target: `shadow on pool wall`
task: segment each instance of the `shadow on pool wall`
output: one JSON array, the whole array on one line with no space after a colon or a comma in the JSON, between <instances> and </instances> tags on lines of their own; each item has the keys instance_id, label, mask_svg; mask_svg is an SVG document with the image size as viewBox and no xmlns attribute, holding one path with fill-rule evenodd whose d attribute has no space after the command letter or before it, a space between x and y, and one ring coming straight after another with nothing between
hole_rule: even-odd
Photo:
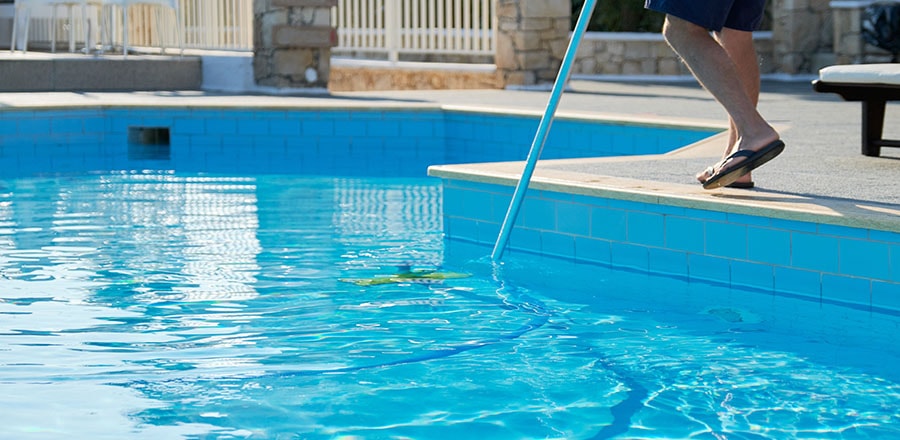
<instances>
[{"instance_id":1,"label":"shadow on pool wall","mask_svg":"<svg viewBox=\"0 0 900 440\"><path fill-rule=\"evenodd\" d=\"M292 174L410 177L424 177L429 165L441 164L525 160L539 122L538 113L503 114L429 107L381 109L257 109L189 107L165 108L129 107L11 110L0 111L0 168L5 176L117 170L164 170L217 173ZM665 153L718 133L718 128L666 126L561 116L555 121L543 153L545 159Z\"/></svg>"}]
</instances>

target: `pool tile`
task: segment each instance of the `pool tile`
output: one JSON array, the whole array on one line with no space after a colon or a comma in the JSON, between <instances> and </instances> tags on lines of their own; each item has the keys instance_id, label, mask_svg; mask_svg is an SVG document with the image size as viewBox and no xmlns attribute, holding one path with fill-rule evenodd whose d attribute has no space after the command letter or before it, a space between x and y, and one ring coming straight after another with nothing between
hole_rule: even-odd
<instances>
[{"instance_id":1,"label":"pool tile","mask_svg":"<svg viewBox=\"0 0 900 440\"><path fill-rule=\"evenodd\" d=\"M581 236L589 236L591 225L591 209L586 205L574 203L563 203L561 202L556 204L556 229L558 232L571 234Z\"/></svg>"},{"instance_id":2,"label":"pool tile","mask_svg":"<svg viewBox=\"0 0 900 440\"><path fill-rule=\"evenodd\" d=\"M747 231L748 241L748 257L751 261L755 261L785 266L790 265L791 257L791 235L786 231L777 229L756 227L750 226Z\"/></svg>"},{"instance_id":3,"label":"pool tile","mask_svg":"<svg viewBox=\"0 0 900 440\"><path fill-rule=\"evenodd\" d=\"M399 121L382 121L367 121L367 128L366 133L370 136L388 138L393 138L400 137L401 133L400 127L401 125ZM306 133L305 126L304 124L304 133Z\"/></svg>"},{"instance_id":4,"label":"pool tile","mask_svg":"<svg viewBox=\"0 0 900 440\"><path fill-rule=\"evenodd\" d=\"M662 205L656 205L656 209L653 212L667 216L672 216L685 217L686 208L676 206Z\"/></svg>"},{"instance_id":5,"label":"pool tile","mask_svg":"<svg viewBox=\"0 0 900 440\"><path fill-rule=\"evenodd\" d=\"M62 118L58 118L51 121L51 132L55 134L84 134L84 127L81 118L63 117Z\"/></svg>"},{"instance_id":6,"label":"pool tile","mask_svg":"<svg viewBox=\"0 0 900 440\"><path fill-rule=\"evenodd\" d=\"M696 254L688 254L688 265L689 277L693 279L730 283L730 264L728 259Z\"/></svg>"},{"instance_id":7,"label":"pool tile","mask_svg":"<svg viewBox=\"0 0 900 440\"><path fill-rule=\"evenodd\" d=\"M510 205L512 197L509 195L490 193L490 217L488 220L499 224L503 223Z\"/></svg>"},{"instance_id":8,"label":"pool tile","mask_svg":"<svg viewBox=\"0 0 900 440\"><path fill-rule=\"evenodd\" d=\"M732 223L750 225L750 226L767 227L771 225L771 220L770 218L752 215L741 214L731 213L726 213L726 218L728 222Z\"/></svg>"},{"instance_id":9,"label":"pool tile","mask_svg":"<svg viewBox=\"0 0 900 440\"><path fill-rule=\"evenodd\" d=\"M687 208L684 212L684 216L690 218L694 218L702 220L706 220L719 221L723 222L727 221L727 214L723 212L719 212L699 209Z\"/></svg>"},{"instance_id":10,"label":"pool tile","mask_svg":"<svg viewBox=\"0 0 900 440\"><path fill-rule=\"evenodd\" d=\"M478 237L477 241L491 246L495 245L498 239L501 227L499 223L481 221L477 221L478 231Z\"/></svg>"},{"instance_id":11,"label":"pool tile","mask_svg":"<svg viewBox=\"0 0 900 440\"><path fill-rule=\"evenodd\" d=\"M334 120L338 118L346 120L379 121L385 119L386 115L385 111L366 109L343 111L333 110L314 111L300 112L290 112L289 117L293 116L304 119L325 119Z\"/></svg>"},{"instance_id":12,"label":"pool tile","mask_svg":"<svg viewBox=\"0 0 900 440\"><path fill-rule=\"evenodd\" d=\"M51 129L51 121L48 119L35 118L33 119L23 119L18 121L18 132L24 134L33 135L49 133Z\"/></svg>"},{"instance_id":13,"label":"pool tile","mask_svg":"<svg viewBox=\"0 0 900 440\"><path fill-rule=\"evenodd\" d=\"M890 280L890 256L889 247L885 243L863 240L843 239L839 240L840 256L840 274L885 280Z\"/></svg>"},{"instance_id":14,"label":"pool tile","mask_svg":"<svg viewBox=\"0 0 900 440\"><path fill-rule=\"evenodd\" d=\"M731 285L757 288L767 290L774 290L774 269L772 265L754 263L742 261L731 261L730 265L731 269Z\"/></svg>"},{"instance_id":15,"label":"pool tile","mask_svg":"<svg viewBox=\"0 0 900 440\"><path fill-rule=\"evenodd\" d=\"M305 120L300 123L301 131L301 136L318 137L330 137L336 135L342 134L336 130L335 122L328 120L317 120L313 121Z\"/></svg>"},{"instance_id":16,"label":"pool tile","mask_svg":"<svg viewBox=\"0 0 900 440\"><path fill-rule=\"evenodd\" d=\"M137 125L153 127L171 127L175 119L170 116L159 116L159 113L154 111L151 112L143 111L135 115L137 116L132 122L132 124Z\"/></svg>"},{"instance_id":17,"label":"pool tile","mask_svg":"<svg viewBox=\"0 0 900 440\"><path fill-rule=\"evenodd\" d=\"M604 207L608 206L608 199L584 195L576 194L571 194L571 200L573 203L585 205L589 207Z\"/></svg>"},{"instance_id":18,"label":"pool tile","mask_svg":"<svg viewBox=\"0 0 900 440\"><path fill-rule=\"evenodd\" d=\"M0 136L0 145L3 145L6 137L10 135L18 134L18 124L16 120L8 119L0 119L0 133L4 133L4 136Z\"/></svg>"},{"instance_id":19,"label":"pool tile","mask_svg":"<svg viewBox=\"0 0 900 440\"><path fill-rule=\"evenodd\" d=\"M533 229L529 229L520 227L514 227L509 237L509 247L514 249L537 253L539 253L542 246L541 235L541 231ZM482 241L488 241L483 238Z\"/></svg>"},{"instance_id":20,"label":"pool tile","mask_svg":"<svg viewBox=\"0 0 900 440\"><path fill-rule=\"evenodd\" d=\"M684 252L655 248L649 248L649 269L651 272L671 275L688 276L689 272L688 267L688 255Z\"/></svg>"},{"instance_id":21,"label":"pool tile","mask_svg":"<svg viewBox=\"0 0 900 440\"><path fill-rule=\"evenodd\" d=\"M436 132L434 123L426 121L413 121L411 122L407 122L400 124L400 130L399 134L401 137L422 138L432 138Z\"/></svg>"},{"instance_id":22,"label":"pool tile","mask_svg":"<svg viewBox=\"0 0 900 440\"><path fill-rule=\"evenodd\" d=\"M611 263L611 245L609 241L582 237L575 237L575 254L577 259L587 261L607 264Z\"/></svg>"},{"instance_id":23,"label":"pool tile","mask_svg":"<svg viewBox=\"0 0 900 440\"><path fill-rule=\"evenodd\" d=\"M843 226L823 224L818 224L818 233L821 235L834 236L844 238L849 238L868 239L868 230L863 228L854 228Z\"/></svg>"},{"instance_id":24,"label":"pool tile","mask_svg":"<svg viewBox=\"0 0 900 440\"><path fill-rule=\"evenodd\" d=\"M450 218L444 217L445 225L447 230L447 234L455 239L464 239L474 241L476 241L478 237L478 229L476 221L462 218Z\"/></svg>"},{"instance_id":25,"label":"pool tile","mask_svg":"<svg viewBox=\"0 0 900 440\"><path fill-rule=\"evenodd\" d=\"M564 234L548 231L541 231L541 254L570 259L575 258L575 240L572 235Z\"/></svg>"},{"instance_id":26,"label":"pool tile","mask_svg":"<svg viewBox=\"0 0 900 440\"><path fill-rule=\"evenodd\" d=\"M596 207L591 210L591 237L598 238L614 241L626 241L626 234L627 216L625 211L618 209Z\"/></svg>"},{"instance_id":27,"label":"pool tile","mask_svg":"<svg viewBox=\"0 0 900 440\"><path fill-rule=\"evenodd\" d=\"M683 217L665 216L665 247L670 249L684 251L694 253L701 253L705 250L704 235L704 222L699 220Z\"/></svg>"},{"instance_id":28,"label":"pool tile","mask_svg":"<svg viewBox=\"0 0 900 440\"><path fill-rule=\"evenodd\" d=\"M252 136L252 143L254 152L258 154L273 154L277 153L283 156L286 150L284 137L267 135L258 135L256 136Z\"/></svg>"},{"instance_id":29,"label":"pool tile","mask_svg":"<svg viewBox=\"0 0 900 440\"><path fill-rule=\"evenodd\" d=\"M477 192L455 189L450 189L451 192L456 199L451 212L455 216L479 220L492 220L491 202L493 197L490 193Z\"/></svg>"},{"instance_id":30,"label":"pool tile","mask_svg":"<svg viewBox=\"0 0 900 440\"><path fill-rule=\"evenodd\" d=\"M350 140L353 150L357 152L371 152L382 156L385 146L383 140L379 138L363 138L351 137ZM308 143L310 141L301 137L293 139L288 139L289 143L293 141L294 142Z\"/></svg>"},{"instance_id":31,"label":"pool tile","mask_svg":"<svg viewBox=\"0 0 900 440\"><path fill-rule=\"evenodd\" d=\"M284 119L284 120L268 120L269 131L272 135L289 136L300 136L301 132L301 123L295 120ZM346 135L353 135L357 133L353 126L352 127L353 122L343 122L341 132ZM355 123L362 126L361 130L365 129L364 124L360 123ZM350 128L346 126L350 124Z\"/></svg>"},{"instance_id":32,"label":"pool tile","mask_svg":"<svg viewBox=\"0 0 900 440\"><path fill-rule=\"evenodd\" d=\"M814 234L818 232L818 225L814 223L772 218L771 221L771 226L774 228L788 230L788 231L805 232Z\"/></svg>"},{"instance_id":33,"label":"pool tile","mask_svg":"<svg viewBox=\"0 0 900 440\"><path fill-rule=\"evenodd\" d=\"M648 249L643 246L639 246L626 243L611 242L611 262L613 265L647 271L649 268L649 256Z\"/></svg>"},{"instance_id":34,"label":"pool tile","mask_svg":"<svg viewBox=\"0 0 900 440\"><path fill-rule=\"evenodd\" d=\"M842 302L847 302L860 305L871 305L871 281L866 279L849 277L839 275L827 274L823 274L822 279L822 296L823 300L830 300Z\"/></svg>"},{"instance_id":35,"label":"pool tile","mask_svg":"<svg viewBox=\"0 0 900 440\"><path fill-rule=\"evenodd\" d=\"M775 291L797 294L817 298L821 297L821 272L803 270L786 267L776 266L774 269L774 281Z\"/></svg>"},{"instance_id":36,"label":"pool tile","mask_svg":"<svg viewBox=\"0 0 900 440\"><path fill-rule=\"evenodd\" d=\"M710 255L738 259L746 259L748 243L747 238L747 226L727 223L715 222L706 222L705 227L705 245L706 253Z\"/></svg>"},{"instance_id":37,"label":"pool tile","mask_svg":"<svg viewBox=\"0 0 900 440\"><path fill-rule=\"evenodd\" d=\"M205 120L206 129L206 133L216 136L231 135L237 134L237 120L233 118L219 117L221 118L212 118Z\"/></svg>"},{"instance_id":38,"label":"pool tile","mask_svg":"<svg viewBox=\"0 0 900 440\"><path fill-rule=\"evenodd\" d=\"M629 212L627 215L627 225L626 232L627 240L632 243L646 246L663 247L665 243L665 224L663 215L637 212Z\"/></svg>"},{"instance_id":39,"label":"pool tile","mask_svg":"<svg viewBox=\"0 0 900 440\"><path fill-rule=\"evenodd\" d=\"M610 153L613 155L633 155L640 151L641 152L654 153L657 149L657 144L655 140L637 139L632 135L628 133L618 132L609 135L609 140L605 147L599 150Z\"/></svg>"},{"instance_id":40,"label":"pool tile","mask_svg":"<svg viewBox=\"0 0 900 440\"><path fill-rule=\"evenodd\" d=\"M890 279L895 282L900 282L900 244L890 245L890 252L889 256L890 262Z\"/></svg>"},{"instance_id":41,"label":"pool tile","mask_svg":"<svg viewBox=\"0 0 900 440\"><path fill-rule=\"evenodd\" d=\"M887 308L900 311L900 283L895 283L876 281L872 281L872 305L875 307Z\"/></svg>"},{"instance_id":42,"label":"pool tile","mask_svg":"<svg viewBox=\"0 0 900 440\"><path fill-rule=\"evenodd\" d=\"M468 191L448 185L444 185L443 190L443 211L445 216L451 216L458 217L462 216L464 205L470 194Z\"/></svg>"},{"instance_id":43,"label":"pool tile","mask_svg":"<svg viewBox=\"0 0 900 440\"><path fill-rule=\"evenodd\" d=\"M172 126L172 132L184 135L190 135L205 134L206 126L204 120L191 117L186 117L184 118L175 119ZM86 130L87 132L87 125Z\"/></svg>"},{"instance_id":44,"label":"pool tile","mask_svg":"<svg viewBox=\"0 0 900 440\"><path fill-rule=\"evenodd\" d=\"M838 239L831 237L824 237L813 234L795 232L791 234L791 244L792 250L791 261L793 266L798 268L815 270L823 272L837 273L839 268L839 252Z\"/></svg>"},{"instance_id":45,"label":"pool tile","mask_svg":"<svg viewBox=\"0 0 900 440\"><path fill-rule=\"evenodd\" d=\"M655 212L655 209L657 209L656 205L647 204L647 203L638 202L627 200L609 199L608 205L612 208L619 209L632 212Z\"/></svg>"},{"instance_id":46,"label":"pool tile","mask_svg":"<svg viewBox=\"0 0 900 440\"><path fill-rule=\"evenodd\" d=\"M880 241L897 244L900 244L900 233L893 232L889 231L869 230L869 239L876 241Z\"/></svg>"}]
</instances>

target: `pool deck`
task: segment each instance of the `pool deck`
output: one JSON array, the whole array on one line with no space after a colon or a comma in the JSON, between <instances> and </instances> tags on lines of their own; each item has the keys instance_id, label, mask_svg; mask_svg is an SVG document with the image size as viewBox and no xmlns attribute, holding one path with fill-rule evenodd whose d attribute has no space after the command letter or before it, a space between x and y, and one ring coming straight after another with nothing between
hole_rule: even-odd
<instances>
[{"instance_id":1,"label":"pool deck","mask_svg":"<svg viewBox=\"0 0 900 440\"><path fill-rule=\"evenodd\" d=\"M676 205L772 216L796 220L817 220L833 224L900 232L900 148L883 148L881 158L860 155L861 104L843 101L836 95L814 93L807 78L790 81L764 81L759 107L764 116L778 127L788 147L780 157L753 173L757 187L752 190L722 189L707 191L694 181L693 175L718 159L725 142L721 135L666 155L544 161L539 164L533 180L535 187L642 201L663 200ZM321 91L298 95L230 95L194 91L98 93L55 92L39 93L0 93L0 108L123 106L174 106L282 108L313 107L363 108L378 107L425 108L441 107L543 113L549 94L549 90L422 90L410 91L352 92L328 93ZM721 107L693 81L651 82L582 80L572 80L560 104L558 115L635 120L657 123L676 123L724 126L725 114ZM522 162L440 166L432 169L432 175L461 177L484 182L513 184L522 171ZM900 115L900 104L888 104L885 137L900 138ZM523 161L530 145L522 145Z\"/></svg>"}]
</instances>

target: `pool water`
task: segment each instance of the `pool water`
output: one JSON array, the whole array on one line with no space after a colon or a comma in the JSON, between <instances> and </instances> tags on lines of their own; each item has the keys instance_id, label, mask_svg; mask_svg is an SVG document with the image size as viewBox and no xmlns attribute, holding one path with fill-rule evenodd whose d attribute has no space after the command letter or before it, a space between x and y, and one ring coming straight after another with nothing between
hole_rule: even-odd
<instances>
[{"instance_id":1,"label":"pool water","mask_svg":"<svg viewBox=\"0 0 900 440\"><path fill-rule=\"evenodd\" d=\"M896 336L900 318L759 291L744 290L512 253L498 266L488 262L489 249L443 240L440 182L428 179L213 175L160 172L116 172L0 181L0 399L0 438L168 439L527 438L890 438L900 435L900 359Z\"/></svg>"}]
</instances>

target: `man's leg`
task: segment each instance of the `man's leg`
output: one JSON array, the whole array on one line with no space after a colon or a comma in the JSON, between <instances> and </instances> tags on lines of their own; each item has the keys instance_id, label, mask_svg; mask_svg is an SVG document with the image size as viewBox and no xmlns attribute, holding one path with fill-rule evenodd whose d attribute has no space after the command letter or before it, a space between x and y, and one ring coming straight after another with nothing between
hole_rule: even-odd
<instances>
[{"instance_id":1,"label":"man's leg","mask_svg":"<svg viewBox=\"0 0 900 440\"><path fill-rule=\"evenodd\" d=\"M738 68L724 47L714 40L707 30L699 26L671 15L667 15L663 32L667 41L684 61L697 79L716 99L725 109L736 127L737 137L734 148L744 150L757 150L778 138L777 132L758 113L754 102L748 94Z\"/></svg>"},{"instance_id":2,"label":"man's leg","mask_svg":"<svg viewBox=\"0 0 900 440\"><path fill-rule=\"evenodd\" d=\"M715 33L716 39L725 50L737 68L738 76L744 89L755 107L758 103L760 88L760 73L758 57L754 46L752 32L743 31L727 28ZM728 141L723 158L733 153L738 137L738 133L733 119L729 118L730 125L728 133ZM753 181L749 172L735 182L744 183L749 183ZM697 179L702 182L709 178L709 174L705 170L697 175Z\"/></svg>"}]
</instances>

